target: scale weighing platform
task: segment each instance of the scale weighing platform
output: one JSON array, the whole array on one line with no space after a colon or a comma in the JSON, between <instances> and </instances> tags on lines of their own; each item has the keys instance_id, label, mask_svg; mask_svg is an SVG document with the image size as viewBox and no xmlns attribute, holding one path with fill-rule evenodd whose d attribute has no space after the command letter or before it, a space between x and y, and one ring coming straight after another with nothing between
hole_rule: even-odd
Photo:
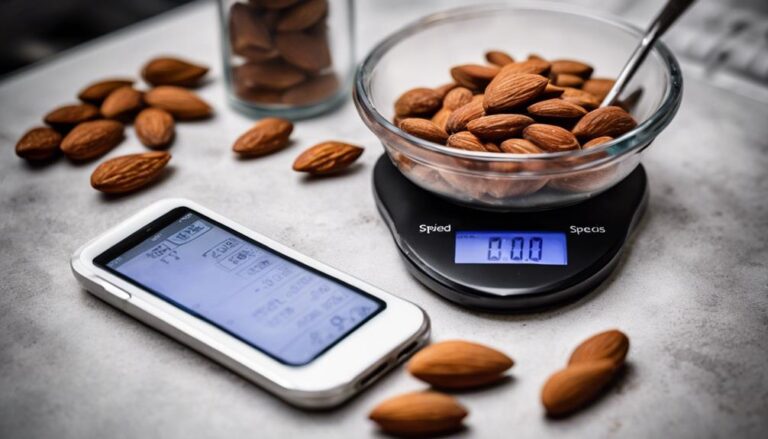
<instances>
[{"instance_id":1,"label":"scale weighing platform","mask_svg":"<svg viewBox=\"0 0 768 439\"><path fill-rule=\"evenodd\" d=\"M377 160L374 172L374 192L377 204L411 273L430 289L449 300L466 307L500 312L525 310L549 306L575 298L592 290L616 267L623 246L643 212L648 195L646 173L641 165L615 186L599 195L577 204L553 210L530 212L497 212L474 209L457 205L416 186L400 173L385 154Z\"/></svg>"}]
</instances>

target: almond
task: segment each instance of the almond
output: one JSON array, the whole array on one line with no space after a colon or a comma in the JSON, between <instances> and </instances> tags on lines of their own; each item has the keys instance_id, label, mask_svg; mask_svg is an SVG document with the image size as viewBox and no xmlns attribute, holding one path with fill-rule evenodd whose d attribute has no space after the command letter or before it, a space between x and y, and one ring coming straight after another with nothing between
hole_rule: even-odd
<instances>
[{"instance_id":1,"label":"almond","mask_svg":"<svg viewBox=\"0 0 768 439\"><path fill-rule=\"evenodd\" d=\"M211 116L212 112L211 107L194 93L184 88L173 86L159 86L147 91L144 97L146 103L150 106L160 108L167 111L177 119L182 120L200 119Z\"/></svg>"},{"instance_id":2,"label":"almond","mask_svg":"<svg viewBox=\"0 0 768 439\"><path fill-rule=\"evenodd\" d=\"M541 400L549 416L562 416L580 409L595 399L611 381L615 374L616 368L611 360L599 360L590 362L575 364L552 375L542 388Z\"/></svg>"},{"instance_id":3,"label":"almond","mask_svg":"<svg viewBox=\"0 0 768 439\"><path fill-rule=\"evenodd\" d=\"M114 79L107 79L91 83L79 92L78 98L83 101L96 104L100 104L111 92L119 88L133 85L134 81L130 79L125 79L118 78Z\"/></svg>"},{"instance_id":4,"label":"almond","mask_svg":"<svg viewBox=\"0 0 768 439\"><path fill-rule=\"evenodd\" d=\"M498 114L481 117L470 121L467 125L467 129L474 135L483 140L490 141L507 139L519 135L526 126L534 123L534 120L527 116L518 114Z\"/></svg>"},{"instance_id":5,"label":"almond","mask_svg":"<svg viewBox=\"0 0 768 439\"><path fill-rule=\"evenodd\" d=\"M621 108L616 106L609 106L596 109L590 112L580 119L573 129L573 134L580 138L589 139L603 136L618 137L636 127L637 123L628 113Z\"/></svg>"},{"instance_id":6,"label":"almond","mask_svg":"<svg viewBox=\"0 0 768 439\"><path fill-rule=\"evenodd\" d=\"M233 151L243 156L254 157L265 155L281 149L287 146L289 142L289 137L293 130L293 125L291 121L285 119L273 117L268 117L261 120L237 139L233 146Z\"/></svg>"},{"instance_id":7,"label":"almond","mask_svg":"<svg viewBox=\"0 0 768 439\"><path fill-rule=\"evenodd\" d=\"M446 121L446 132L453 133L464 130L470 121L483 116L485 113L483 105L484 95L475 95L470 102L452 111Z\"/></svg>"},{"instance_id":8,"label":"almond","mask_svg":"<svg viewBox=\"0 0 768 439\"><path fill-rule=\"evenodd\" d=\"M547 99L549 100L540 101L529 106L527 108L528 113L535 117L566 119L578 118L583 116L588 113L584 108L575 104L559 99Z\"/></svg>"},{"instance_id":9,"label":"almond","mask_svg":"<svg viewBox=\"0 0 768 439\"><path fill-rule=\"evenodd\" d=\"M441 105L441 96L433 89L420 87L409 90L399 97L395 103L395 112L397 116L425 116L430 115L437 111Z\"/></svg>"},{"instance_id":10,"label":"almond","mask_svg":"<svg viewBox=\"0 0 768 439\"><path fill-rule=\"evenodd\" d=\"M613 138L609 136L601 136L603 137L598 137L591 140L586 143L582 146L583 149L587 149L609 142L613 140Z\"/></svg>"},{"instance_id":11,"label":"almond","mask_svg":"<svg viewBox=\"0 0 768 439\"><path fill-rule=\"evenodd\" d=\"M447 131L447 122L453 112L454 111L443 107L430 119L433 123L442 129Z\"/></svg>"},{"instance_id":12,"label":"almond","mask_svg":"<svg viewBox=\"0 0 768 439\"><path fill-rule=\"evenodd\" d=\"M500 149L504 152L508 153L525 154L538 154L545 153L545 151L541 149L533 143L527 140L523 139L507 139L500 144Z\"/></svg>"},{"instance_id":13,"label":"almond","mask_svg":"<svg viewBox=\"0 0 768 439\"><path fill-rule=\"evenodd\" d=\"M579 144L575 136L569 131L563 128L557 126L545 124L532 124L525 128L523 132L523 137L535 144L540 148L549 152L556 152L579 149Z\"/></svg>"},{"instance_id":14,"label":"almond","mask_svg":"<svg viewBox=\"0 0 768 439\"><path fill-rule=\"evenodd\" d=\"M576 75L563 73L555 75L555 85L562 87L567 87L580 88L584 83L584 79Z\"/></svg>"},{"instance_id":15,"label":"almond","mask_svg":"<svg viewBox=\"0 0 768 439\"><path fill-rule=\"evenodd\" d=\"M403 394L386 400L375 407L369 416L385 432L398 435L423 436L450 433L461 429L463 420L468 414L467 410L452 397L438 392L424 391Z\"/></svg>"},{"instance_id":16,"label":"almond","mask_svg":"<svg viewBox=\"0 0 768 439\"><path fill-rule=\"evenodd\" d=\"M556 86L550 82L549 82L546 87L544 91L538 98L541 99L550 99L554 98L559 97L565 92L565 88L560 87Z\"/></svg>"},{"instance_id":17,"label":"almond","mask_svg":"<svg viewBox=\"0 0 768 439\"><path fill-rule=\"evenodd\" d=\"M447 140L447 146L471 151L486 152L486 148L484 147L483 142L474 135L468 131L460 131L449 136Z\"/></svg>"},{"instance_id":18,"label":"almond","mask_svg":"<svg viewBox=\"0 0 768 439\"><path fill-rule=\"evenodd\" d=\"M549 74L551 67L550 63L540 58L534 58L521 62L517 62L505 65L503 68L504 74L524 73L541 75L545 76Z\"/></svg>"},{"instance_id":19,"label":"almond","mask_svg":"<svg viewBox=\"0 0 768 439\"><path fill-rule=\"evenodd\" d=\"M592 67L584 63L578 61L561 59L562 60L556 60L551 62L551 73L558 75L563 74L568 74L578 76L585 79L590 77L593 71Z\"/></svg>"},{"instance_id":20,"label":"almond","mask_svg":"<svg viewBox=\"0 0 768 439\"><path fill-rule=\"evenodd\" d=\"M483 90L499 72L500 68L498 66L486 65L467 64L454 67L450 70L451 75L458 84L472 90Z\"/></svg>"},{"instance_id":21,"label":"almond","mask_svg":"<svg viewBox=\"0 0 768 439\"><path fill-rule=\"evenodd\" d=\"M412 135L428 141L444 145L448 139L448 135L446 131L431 121L426 119L418 118L405 118L399 125L400 129Z\"/></svg>"},{"instance_id":22,"label":"almond","mask_svg":"<svg viewBox=\"0 0 768 439\"><path fill-rule=\"evenodd\" d=\"M612 88L615 83L615 79L603 78L593 78L585 81L581 88L582 90L591 94L595 96L601 102L608 94Z\"/></svg>"},{"instance_id":23,"label":"almond","mask_svg":"<svg viewBox=\"0 0 768 439\"><path fill-rule=\"evenodd\" d=\"M327 0L307 0L296 5L285 11L277 23L277 31L299 31L308 28L318 22L321 18L325 16L328 10L328 5Z\"/></svg>"},{"instance_id":24,"label":"almond","mask_svg":"<svg viewBox=\"0 0 768 439\"><path fill-rule=\"evenodd\" d=\"M315 77L286 90L281 99L283 103L293 105L309 105L328 98L339 91L340 85L337 74L330 72Z\"/></svg>"},{"instance_id":25,"label":"almond","mask_svg":"<svg viewBox=\"0 0 768 439\"><path fill-rule=\"evenodd\" d=\"M492 142L486 142L483 142L483 146L487 152L495 152L500 153L501 151L498 145Z\"/></svg>"},{"instance_id":26,"label":"almond","mask_svg":"<svg viewBox=\"0 0 768 439\"><path fill-rule=\"evenodd\" d=\"M188 61L173 57L159 57L151 60L143 66L141 74L142 78L148 83L154 86L165 85L173 85L177 86L190 87L198 85L202 77L206 75L209 70L208 67L196 64Z\"/></svg>"},{"instance_id":27,"label":"almond","mask_svg":"<svg viewBox=\"0 0 768 439\"><path fill-rule=\"evenodd\" d=\"M233 3L230 9L229 18L229 26L230 44L233 52L240 55L250 58L248 55L254 53L269 53L273 46L272 40L267 26L263 19L259 17L254 9L243 3Z\"/></svg>"},{"instance_id":28,"label":"almond","mask_svg":"<svg viewBox=\"0 0 768 439\"><path fill-rule=\"evenodd\" d=\"M58 152L62 137L58 132L51 128L47 127L36 127L26 132L17 143L15 147L15 152L20 157L32 161L38 161L52 159Z\"/></svg>"},{"instance_id":29,"label":"almond","mask_svg":"<svg viewBox=\"0 0 768 439\"><path fill-rule=\"evenodd\" d=\"M593 95L582 90L570 87L565 87L561 97L564 100L573 103L582 107L589 111L598 108L600 105L600 101Z\"/></svg>"},{"instance_id":30,"label":"almond","mask_svg":"<svg viewBox=\"0 0 768 439\"><path fill-rule=\"evenodd\" d=\"M457 83L453 82L449 83L447 83L442 85L435 88L434 89L441 97L441 99L444 99L447 94L452 90L459 86Z\"/></svg>"},{"instance_id":31,"label":"almond","mask_svg":"<svg viewBox=\"0 0 768 439\"><path fill-rule=\"evenodd\" d=\"M61 130L65 131L70 129L79 123L98 118L100 114L98 108L90 104L82 103L84 104L75 104L62 106L53 110L44 116L44 122L57 130Z\"/></svg>"},{"instance_id":32,"label":"almond","mask_svg":"<svg viewBox=\"0 0 768 439\"><path fill-rule=\"evenodd\" d=\"M623 364L629 349L629 338L622 332L616 329L599 333L587 339L583 342L575 349L570 358L568 364L569 366L577 364L593 362L601 360L607 360L611 361L613 365L617 367Z\"/></svg>"},{"instance_id":33,"label":"almond","mask_svg":"<svg viewBox=\"0 0 768 439\"><path fill-rule=\"evenodd\" d=\"M501 112L515 108L531 100L541 94L545 89L548 83L547 79L539 75L523 73L509 73L503 71L493 79L486 89L483 104L486 112L490 113L497 112Z\"/></svg>"},{"instance_id":34,"label":"almond","mask_svg":"<svg viewBox=\"0 0 768 439\"><path fill-rule=\"evenodd\" d=\"M134 126L138 139L146 146L152 148L160 148L167 147L173 140L175 133L175 123L171 114L164 110L157 108L148 108L141 111L136 118L134 122Z\"/></svg>"},{"instance_id":35,"label":"almond","mask_svg":"<svg viewBox=\"0 0 768 439\"><path fill-rule=\"evenodd\" d=\"M326 174L335 172L344 169L353 163L365 150L361 147L337 141L327 141L316 145L306 150L298 156L293 165L294 170L300 172L306 172L312 174Z\"/></svg>"},{"instance_id":36,"label":"almond","mask_svg":"<svg viewBox=\"0 0 768 439\"><path fill-rule=\"evenodd\" d=\"M497 66L502 67L508 64L511 64L515 62L512 56L505 52L497 50L492 50L485 53L485 57L488 62Z\"/></svg>"},{"instance_id":37,"label":"almond","mask_svg":"<svg viewBox=\"0 0 768 439\"><path fill-rule=\"evenodd\" d=\"M117 121L111 120L97 120L93 121L84 122L76 126L61 142L61 150L68 158L78 161L88 160L102 155L116 146L122 141L124 128L123 124Z\"/></svg>"},{"instance_id":38,"label":"almond","mask_svg":"<svg viewBox=\"0 0 768 439\"><path fill-rule=\"evenodd\" d=\"M504 377L503 373L513 366L513 360L504 354L494 349L480 344L458 340L453 340L433 344L416 353L408 364L408 371L416 377L436 387L452 389L463 389L481 386L496 382Z\"/></svg>"},{"instance_id":39,"label":"almond","mask_svg":"<svg viewBox=\"0 0 768 439\"><path fill-rule=\"evenodd\" d=\"M309 33L301 32L281 32L276 35L275 40L275 44L283 59L289 63L303 70L310 72L315 73L331 65L331 55L325 29L320 29Z\"/></svg>"},{"instance_id":40,"label":"almond","mask_svg":"<svg viewBox=\"0 0 768 439\"><path fill-rule=\"evenodd\" d=\"M122 194L134 191L149 184L159 176L171 157L169 153L161 151L151 152L121 156L106 161L98 166L91 176L91 185L95 189L108 194Z\"/></svg>"},{"instance_id":41,"label":"almond","mask_svg":"<svg viewBox=\"0 0 768 439\"><path fill-rule=\"evenodd\" d=\"M117 89L110 93L103 102L100 109L101 113L105 118L112 119L118 119L130 117L138 111L143 105L143 100L142 93L130 86L126 86Z\"/></svg>"},{"instance_id":42,"label":"almond","mask_svg":"<svg viewBox=\"0 0 768 439\"><path fill-rule=\"evenodd\" d=\"M237 67L233 71L233 79L236 84L245 88L252 89L262 88L281 91L295 86L306 80L307 76L305 72L300 69L281 60L276 60L263 63L255 63L249 62Z\"/></svg>"},{"instance_id":43,"label":"almond","mask_svg":"<svg viewBox=\"0 0 768 439\"><path fill-rule=\"evenodd\" d=\"M459 86L453 89L446 94L443 100L443 107L450 110L454 110L468 103L472 100L473 96L472 91L467 88Z\"/></svg>"}]
</instances>

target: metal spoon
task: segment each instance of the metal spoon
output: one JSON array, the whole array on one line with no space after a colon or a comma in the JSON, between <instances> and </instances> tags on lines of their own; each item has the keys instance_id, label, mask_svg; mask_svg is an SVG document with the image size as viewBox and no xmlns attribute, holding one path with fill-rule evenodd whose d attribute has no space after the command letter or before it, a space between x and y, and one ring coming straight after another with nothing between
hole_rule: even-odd
<instances>
[{"instance_id":1,"label":"metal spoon","mask_svg":"<svg viewBox=\"0 0 768 439\"><path fill-rule=\"evenodd\" d=\"M600 105L602 107L611 105L618 97L652 48L655 42L687 9L692 4L694 0L669 0L663 9L650 25L642 39L626 63L612 88Z\"/></svg>"}]
</instances>

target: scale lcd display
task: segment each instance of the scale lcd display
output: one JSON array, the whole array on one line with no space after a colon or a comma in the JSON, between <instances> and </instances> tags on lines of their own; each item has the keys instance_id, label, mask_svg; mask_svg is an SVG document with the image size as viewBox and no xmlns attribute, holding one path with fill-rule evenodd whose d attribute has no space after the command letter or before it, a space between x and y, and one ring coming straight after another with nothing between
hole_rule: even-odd
<instances>
[{"instance_id":1,"label":"scale lcd display","mask_svg":"<svg viewBox=\"0 0 768 439\"><path fill-rule=\"evenodd\" d=\"M527 264L550 265L567 265L567 246L565 233L559 232L500 231L457 231L455 246L455 264Z\"/></svg>"},{"instance_id":2,"label":"scale lcd display","mask_svg":"<svg viewBox=\"0 0 768 439\"><path fill-rule=\"evenodd\" d=\"M112 253L104 262L105 268L122 277L149 290L161 298L213 324L282 362L291 365L307 364L382 310L386 304L362 291L280 254L199 214L189 211L145 239Z\"/></svg>"}]
</instances>

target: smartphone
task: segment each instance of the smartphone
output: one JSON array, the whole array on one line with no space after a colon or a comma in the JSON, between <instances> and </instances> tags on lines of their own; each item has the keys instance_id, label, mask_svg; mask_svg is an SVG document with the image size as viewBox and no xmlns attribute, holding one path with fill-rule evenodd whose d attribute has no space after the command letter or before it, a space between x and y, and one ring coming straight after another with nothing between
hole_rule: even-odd
<instances>
[{"instance_id":1,"label":"smartphone","mask_svg":"<svg viewBox=\"0 0 768 439\"><path fill-rule=\"evenodd\" d=\"M428 316L417 306L390 294L248 229L189 200L167 199L151 205L83 246L72 255L71 265L74 275L86 290L127 313L229 368L288 402L300 407L321 408L337 405L363 389L428 341L430 328Z\"/></svg>"}]
</instances>

